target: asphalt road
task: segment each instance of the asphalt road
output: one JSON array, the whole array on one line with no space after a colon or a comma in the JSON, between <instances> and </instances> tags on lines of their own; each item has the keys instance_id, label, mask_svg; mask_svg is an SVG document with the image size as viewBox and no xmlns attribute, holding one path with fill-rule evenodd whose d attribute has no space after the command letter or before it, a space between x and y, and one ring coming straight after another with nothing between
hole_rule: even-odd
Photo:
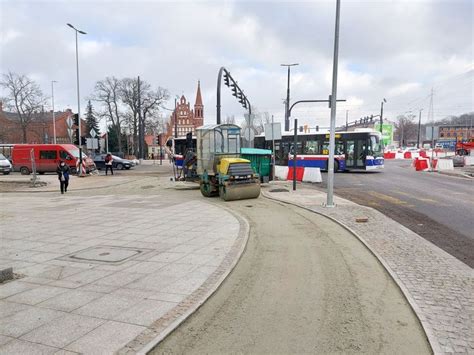
<instances>
[{"instance_id":1,"label":"asphalt road","mask_svg":"<svg viewBox=\"0 0 474 355\"><path fill-rule=\"evenodd\" d=\"M369 206L376 209L402 224L470 266L474 268L474 180L467 179L427 172L416 172L410 165L409 161L386 160L384 172L353 172L339 173L335 175L334 191L337 195L363 205ZM327 173L323 173L323 189L326 185Z\"/></svg>"}]
</instances>

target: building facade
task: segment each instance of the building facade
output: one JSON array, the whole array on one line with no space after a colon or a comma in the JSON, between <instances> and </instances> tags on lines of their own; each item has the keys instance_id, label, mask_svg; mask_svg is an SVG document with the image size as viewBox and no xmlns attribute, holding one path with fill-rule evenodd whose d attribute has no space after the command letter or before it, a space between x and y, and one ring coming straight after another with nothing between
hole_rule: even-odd
<instances>
[{"instance_id":1,"label":"building facade","mask_svg":"<svg viewBox=\"0 0 474 355\"><path fill-rule=\"evenodd\" d=\"M194 136L196 128L203 125L204 115L204 107L203 105L199 81L198 84L194 109L191 108L190 103L183 94L177 102L175 110L173 112L170 116L170 120L167 124L167 133L166 131L167 138L175 137L175 129L177 129L177 137L183 137L191 131Z\"/></svg>"},{"instance_id":2,"label":"building facade","mask_svg":"<svg viewBox=\"0 0 474 355\"><path fill-rule=\"evenodd\" d=\"M4 111L2 103L0 101L0 143L5 144L13 144L26 143L30 144L47 143L54 143L53 111L35 113L31 121L26 128L26 142L24 139L23 130L19 120L18 114ZM72 143L70 139L66 119L74 114L69 108L68 110L55 112L56 140L57 144L66 143ZM85 120L81 119L81 136L87 136L86 128L87 126Z\"/></svg>"}]
</instances>

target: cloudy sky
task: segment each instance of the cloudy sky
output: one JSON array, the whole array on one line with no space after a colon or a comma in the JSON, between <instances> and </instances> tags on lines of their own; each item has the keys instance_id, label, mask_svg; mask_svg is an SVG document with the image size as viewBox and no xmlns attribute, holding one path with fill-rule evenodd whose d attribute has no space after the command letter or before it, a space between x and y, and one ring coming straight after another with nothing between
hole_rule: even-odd
<instances>
[{"instance_id":1,"label":"cloudy sky","mask_svg":"<svg viewBox=\"0 0 474 355\"><path fill-rule=\"evenodd\" d=\"M81 107L91 95L95 82L108 76L125 77L139 76L153 85L167 88L172 96L183 94L194 103L197 81L201 80L206 123L215 123L216 83L218 70L222 66L228 68L257 110L274 115L276 121L283 121L286 90L286 69L280 63L301 63L292 69L291 99L326 99L331 91L335 11L335 0L301 1L91 1L42 1L0 0L0 73L11 71L28 75L36 80L47 95L51 96L51 80L55 80L55 108L77 110L74 31L65 25L69 22L88 34L79 37ZM428 120L431 87L433 91L434 119L473 111L473 0L430 0L384 1L341 0L338 99L347 99L338 105L337 119L339 124L345 122L346 110L350 121L366 115L379 114L381 99L386 98L384 116L390 119L407 112L423 109L423 123ZM310 125L328 126L330 111L325 104L312 104L293 109L293 117ZM227 88L223 88L222 116L243 117L244 111L235 101Z\"/></svg>"}]
</instances>

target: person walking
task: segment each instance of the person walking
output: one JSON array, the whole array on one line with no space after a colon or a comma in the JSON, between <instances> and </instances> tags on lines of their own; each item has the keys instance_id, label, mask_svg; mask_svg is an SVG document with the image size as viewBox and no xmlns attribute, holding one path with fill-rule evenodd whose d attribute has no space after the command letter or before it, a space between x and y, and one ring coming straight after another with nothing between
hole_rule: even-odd
<instances>
[{"instance_id":1,"label":"person walking","mask_svg":"<svg viewBox=\"0 0 474 355\"><path fill-rule=\"evenodd\" d=\"M105 158L105 168L106 166L105 172L107 176L108 173L109 168L112 176L113 174L114 176L113 172L113 159L111 154L109 153L108 153Z\"/></svg>"},{"instance_id":2,"label":"person walking","mask_svg":"<svg viewBox=\"0 0 474 355\"><path fill-rule=\"evenodd\" d=\"M60 184L60 188L61 194L63 194L68 191L67 190L69 182L69 177L70 169L68 165L62 160L61 160L58 165L56 170Z\"/></svg>"}]
</instances>

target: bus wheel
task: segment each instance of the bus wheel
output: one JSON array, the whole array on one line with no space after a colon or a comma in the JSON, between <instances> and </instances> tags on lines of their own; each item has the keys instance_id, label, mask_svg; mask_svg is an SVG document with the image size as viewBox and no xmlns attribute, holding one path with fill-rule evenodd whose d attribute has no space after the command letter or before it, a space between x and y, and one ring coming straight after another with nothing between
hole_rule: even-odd
<instances>
[{"instance_id":1,"label":"bus wheel","mask_svg":"<svg viewBox=\"0 0 474 355\"><path fill-rule=\"evenodd\" d=\"M29 175L30 173L29 169L26 167L21 167L20 170L21 175Z\"/></svg>"}]
</instances>

